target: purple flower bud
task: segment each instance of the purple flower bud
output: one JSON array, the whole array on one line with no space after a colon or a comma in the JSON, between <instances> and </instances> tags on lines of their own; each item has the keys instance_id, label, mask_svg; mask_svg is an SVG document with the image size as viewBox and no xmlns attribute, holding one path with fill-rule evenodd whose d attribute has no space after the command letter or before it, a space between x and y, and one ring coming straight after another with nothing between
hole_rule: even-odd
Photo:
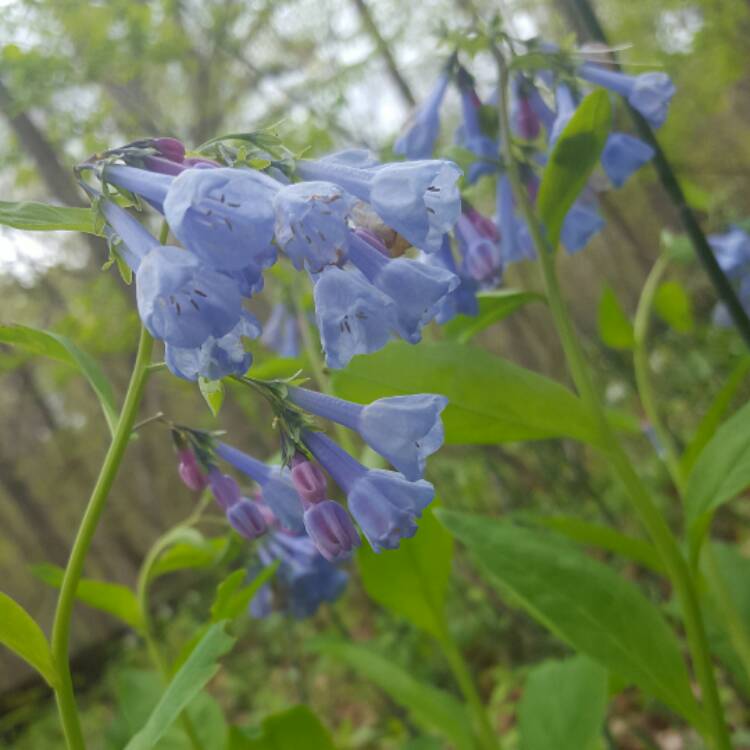
<instances>
[{"instance_id":1,"label":"purple flower bud","mask_svg":"<svg viewBox=\"0 0 750 750\"><path fill-rule=\"evenodd\" d=\"M152 144L159 152L163 156L171 161L180 163L184 161L185 155L185 146L180 140L172 137L161 137L153 140Z\"/></svg>"},{"instance_id":2,"label":"purple flower bud","mask_svg":"<svg viewBox=\"0 0 750 750\"><path fill-rule=\"evenodd\" d=\"M304 504L313 504L323 502L327 497L327 478L319 465L308 460L300 454L296 454L292 462L291 475L293 483Z\"/></svg>"},{"instance_id":3,"label":"purple flower bud","mask_svg":"<svg viewBox=\"0 0 750 750\"><path fill-rule=\"evenodd\" d=\"M208 477L208 481L215 499L222 508L227 511L233 506L240 501L241 495L239 487L236 481L229 475L222 474L218 468L214 467L209 473Z\"/></svg>"},{"instance_id":4,"label":"purple flower bud","mask_svg":"<svg viewBox=\"0 0 750 750\"><path fill-rule=\"evenodd\" d=\"M305 511L304 522L306 531L323 557L331 562L341 561L349 557L354 548L359 546L360 538L347 511L339 504L330 500L325 501L312 505Z\"/></svg>"},{"instance_id":5,"label":"purple flower bud","mask_svg":"<svg viewBox=\"0 0 750 750\"><path fill-rule=\"evenodd\" d=\"M178 472L181 479L188 488L194 491L201 491L207 486L208 480L201 470L195 457L191 450L186 448L180 450L178 454L179 460Z\"/></svg>"},{"instance_id":6,"label":"purple flower bud","mask_svg":"<svg viewBox=\"0 0 750 750\"><path fill-rule=\"evenodd\" d=\"M260 508L253 502L245 498L241 498L225 511L228 520L231 525L239 534L247 539L252 540L257 538L265 533L268 529L265 518Z\"/></svg>"}]
</instances>

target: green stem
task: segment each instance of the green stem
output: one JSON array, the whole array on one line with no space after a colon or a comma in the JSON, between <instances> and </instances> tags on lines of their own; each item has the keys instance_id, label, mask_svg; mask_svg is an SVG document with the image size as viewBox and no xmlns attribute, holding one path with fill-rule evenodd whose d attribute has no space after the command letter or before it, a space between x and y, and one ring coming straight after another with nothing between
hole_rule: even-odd
<instances>
[{"instance_id":1,"label":"green stem","mask_svg":"<svg viewBox=\"0 0 750 750\"><path fill-rule=\"evenodd\" d=\"M697 679L700 685L713 750L730 750L731 744L721 705L696 590L686 561L671 530L638 476L609 423L600 398L590 376L587 362L560 290L555 267L555 257L522 182L518 165L513 156L511 144L512 133L507 108L509 73L501 52L495 46L493 50L499 71L500 99L498 110L500 121L500 137L504 153L506 167L516 201L528 226L538 257L547 293L549 307L562 344L571 376L582 399L597 423L600 448L627 490L631 502L664 562L681 606L688 643Z\"/></svg>"},{"instance_id":2,"label":"green stem","mask_svg":"<svg viewBox=\"0 0 750 750\"><path fill-rule=\"evenodd\" d=\"M485 707L477 690L469 668L461 652L452 636L446 627L443 635L439 638L439 642L452 672L472 714L478 739L483 750L498 750L500 743L498 738L489 721Z\"/></svg>"},{"instance_id":3,"label":"green stem","mask_svg":"<svg viewBox=\"0 0 750 750\"><path fill-rule=\"evenodd\" d=\"M661 255L654 265L645 282L636 312L634 326L634 343L633 360L637 387L644 410L654 430L664 454L665 463L673 481L682 496L684 492L686 479L673 438L660 416L650 374L647 344L651 311L658 285L668 265L668 259Z\"/></svg>"},{"instance_id":4,"label":"green stem","mask_svg":"<svg viewBox=\"0 0 750 750\"><path fill-rule=\"evenodd\" d=\"M58 709L67 745L70 750L82 750L85 746L77 710L69 661L69 647L72 611L78 586L89 549L100 518L127 447L143 392L153 345L152 337L142 327L134 368L114 434L76 536L62 582L53 624L51 644L53 658L60 677L60 683L55 690Z\"/></svg>"}]
</instances>

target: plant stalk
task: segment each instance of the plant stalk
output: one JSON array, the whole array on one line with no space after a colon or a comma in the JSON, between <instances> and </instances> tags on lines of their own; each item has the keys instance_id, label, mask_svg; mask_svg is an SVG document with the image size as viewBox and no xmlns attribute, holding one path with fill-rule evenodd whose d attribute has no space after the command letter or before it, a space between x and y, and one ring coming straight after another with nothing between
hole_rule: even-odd
<instances>
[{"instance_id":1,"label":"plant stalk","mask_svg":"<svg viewBox=\"0 0 750 750\"><path fill-rule=\"evenodd\" d=\"M126 450L139 407L148 373L147 368L151 358L153 339L142 327L134 367L115 431L77 533L62 582L53 623L51 643L53 660L60 676L60 683L55 690L58 709L68 750L83 750L85 746L76 704L69 661L69 647L72 613L77 590L87 555L100 518Z\"/></svg>"},{"instance_id":2,"label":"plant stalk","mask_svg":"<svg viewBox=\"0 0 750 750\"><path fill-rule=\"evenodd\" d=\"M627 490L632 504L663 559L681 606L690 651L697 680L700 684L706 720L706 729L714 750L730 750L731 744L720 701L697 594L687 563L672 532L633 467L608 421L599 396L589 373L588 364L575 331L559 286L555 266L554 254L523 185L518 166L513 156L511 144L512 133L507 108L509 72L501 51L494 45L493 52L498 66L500 95L499 102L500 136L507 171L517 203L528 226L539 260L551 313L561 341L570 373L581 398L597 422L601 449Z\"/></svg>"}]
</instances>

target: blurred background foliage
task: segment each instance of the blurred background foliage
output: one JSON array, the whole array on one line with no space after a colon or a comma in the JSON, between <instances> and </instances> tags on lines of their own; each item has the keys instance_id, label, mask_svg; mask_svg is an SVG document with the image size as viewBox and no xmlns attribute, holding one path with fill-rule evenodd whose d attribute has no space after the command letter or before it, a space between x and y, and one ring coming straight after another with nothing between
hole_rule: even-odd
<instances>
[{"instance_id":1,"label":"blurred background foliage","mask_svg":"<svg viewBox=\"0 0 750 750\"><path fill-rule=\"evenodd\" d=\"M446 0L406 3L393 0L21 0L0 3L0 190L5 200L35 199L83 206L70 167L94 152L147 135L174 135L195 146L215 134L274 126L289 148L317 153L356 144L387 152L412 107L428 91L451 47L440 38L470 25L472 14L494 11L497 2ZM719 230L750 215L750 5L744 0L600 0L595 4L613 43L627 46L621 56L634 70L661 67L673 77L679 91L660 138L707 230ZM30 563L65 564L67 549L108 440L107 429L85 384L68 369L0 346L0 528L0 570L4 588L43 623L50 620L55 593L30 575ZM275 615L263 622L248 621L238 647L212 691L236 721L257 721L270 711L306 701L320 714L342 748L407 748L411 720L381 692L328 657L315 656L304 646L311 637L329 631L372 643L425 681L454 690L441 656L414 629L376 607L355 580L344 598L305 623ZM121 394L138 332L131 290L112 272L101 272L106 250L99 240L75 235L25 235L4 228L0 232L1 319L63 332L101 362ZM566 514L607 521L638 535L636 521L623 521L621 492L584 448L562 440L521 446L447 448L429 469L444 505L495 514ZM678 231L674 213L648 166L622 191L601 196L607 227L584 253L564 260L564 275L581 332L604 374L603 386L612 405L640 417L628 353L604 344L613 307L599 301L608 281L625 311L632 313L641 284L660 247L662 227ZM155 425L131 445L88 562L87 575L132 584L143 553L160 533L190 512L194 499L178 480L168 431ZM497 728L512 732L518 691L529 664L563 652L562 647L494 594L458 556L449 619L491 705ZM678 437L695 425L743 350L735 333L710 326L713 295L696 263L671 271L688 292L691 311L680 326L657 323L651 364L670 395L663 409ZM89 731L119 747L113 717L123 696L153 694L141 647L103 615L80 607L74 631L77 672ZM148 387L143 416L161 411L182 423L229 431L233 442L264 458L278 450L266 408L242 392L231 392L218 421L210 416L196 389L173 378L158 377ZM46 690L11 656L0 654L0 742L21 749L61 746ZM531 305L479 336L482 346L562 379L562 361L542 307ZM156 587L158 623L178 644L203 617L218 576L213 570L171 576ZM587 37L570 0L507 0L501 4L509 28L518 36ZM615 703L615 748L669 747L670 722L631 704L627 693ZM718 535L742 542L736 520L750 517L750 506L741 500L719 516ZM664 472L646 440L633 437L644 475L657 487L664 486ZM479 57L474 65L486 94L492 85L492 64ZM536 287L533 268L519 268L507 283ZM271 284L255 312L265 319L275 286ZM491 213L492 196L478 186L477 204ZM258 347L258 363L273 358ZM457 100L447 116L458 120Z\"/></svg>"}]
</instances>

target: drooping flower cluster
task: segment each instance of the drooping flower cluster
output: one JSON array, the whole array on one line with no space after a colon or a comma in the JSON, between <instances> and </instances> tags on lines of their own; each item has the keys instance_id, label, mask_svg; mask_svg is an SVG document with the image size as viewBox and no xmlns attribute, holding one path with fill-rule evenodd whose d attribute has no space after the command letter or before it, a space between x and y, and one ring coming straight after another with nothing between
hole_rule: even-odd
<instances>
[{"instance_id":1,"label":"drooping flower cluster","mask_svg":"<svg viewBox=\"0 0 750 750\"><path fill-rule=\"evenodd\" d=\"M496 90L484 103L477 93L473 78L453 55L441 73L433 90L409 122L405 131L395 142L394 151L409 158L425 158L434 152L440 133L440 109L450 82L454 81L460 96L462 122L455 135L455 142L463 151L466 162L466 178L471 185L487 174L496 180L496 211L494 223L465 204L453 230L460 262L455 261L450 243L446 243L440 254L422 258L429 264L452 268L463 281L441 305L440 320L444 321L457 313L472 314L467 300L479 289L500 284L504 265L535 257L535 251L523 218L518 215L509 180L504 171L496 121L496 112L500 98ZM570 121L589 86L601 87L620 95L656 129L664 123L675 88L666 73L654 72L633 76L614 71L594 62L565 59L560 50L551 44L534 45L534 52L549 54L550 68L514 73L507 99L515 151L522 155L521 174L530 198L535 201L540 181L540 174L551 150ZM609 135L601 157L601 168L613 187L622 187L630 176L653 157L654 151L650 145L626 133L614 132ZM569 253L580 251L605 224L597 208L597 184L594 180L570 209L562 227L561 242Z\"/></svg>"},{"instance_id":2,"label":"drooping flower cluster","mask_svg":"<svg viewBox=\"0 0 750 750\"><path fill-rule=\"evenodd\" d=\"M244 310L242 301L262 291L264 271L276 262L280 250L297 270L307 270L314 284L315 317L328 366L343 368L354 355L378 350L394 335L416 344L421 338L422 327L437 317L444 301L461 283L457 275L441 265L428 265L406 257L392 257L384 241L396 234L424 253L437 253L460 214L459 169L450 161L434 160L379 164L368 151L350 150L315 161L298 160L295 175L303 180L293 184L282 170L268 162L267 172L245 166L225 167L210 159L186 157L183 145L170 137L121 146L88 164L101 180L103 194L86 185L100 206L115 253L135 272L139 313L150 334L165 342L167 365L174 374L192 380L245 374L251 362L241 340L261 336L261 324ZM137 197L163 215L169 230L183 247L163 246L129 213L111 199L112 188ZM282 307L272 313L264 341L289 356L297 351L296 328Z\"/></svg>"},{"instance_id":3,"label":"drooping flower cluster","mask_svg":"<svg viewBox=\"0 0 750 750\"><path fill-rule=\"evenodd\" d=\"M309 416L299 421L298 446L288 468L270 466L228 444L187 428L174 429L179 452L179 475L194 491L209 487L232 527L246 539L256 539L270 531L279 545L274 532L308 537L325 560L336 563L347 558L360 543L359 529L375 551L398 548L400 540L416 533L418 518L434 497L434 487L423 478L427 458L438 450L445 439L440 415L447 404L445 397L428 394L383 398L364 406L285 383L283 390L286 414L283 424L293 424L296 415L313 415L336 423L357 433L365 443L393 466L395 470L366 468L313 425ZM243 496L237 482L218 468L221 460L257 484L254 500ZM348 509L330 498L325 470L346 495Z\"/></svg>"}]
</instances>

